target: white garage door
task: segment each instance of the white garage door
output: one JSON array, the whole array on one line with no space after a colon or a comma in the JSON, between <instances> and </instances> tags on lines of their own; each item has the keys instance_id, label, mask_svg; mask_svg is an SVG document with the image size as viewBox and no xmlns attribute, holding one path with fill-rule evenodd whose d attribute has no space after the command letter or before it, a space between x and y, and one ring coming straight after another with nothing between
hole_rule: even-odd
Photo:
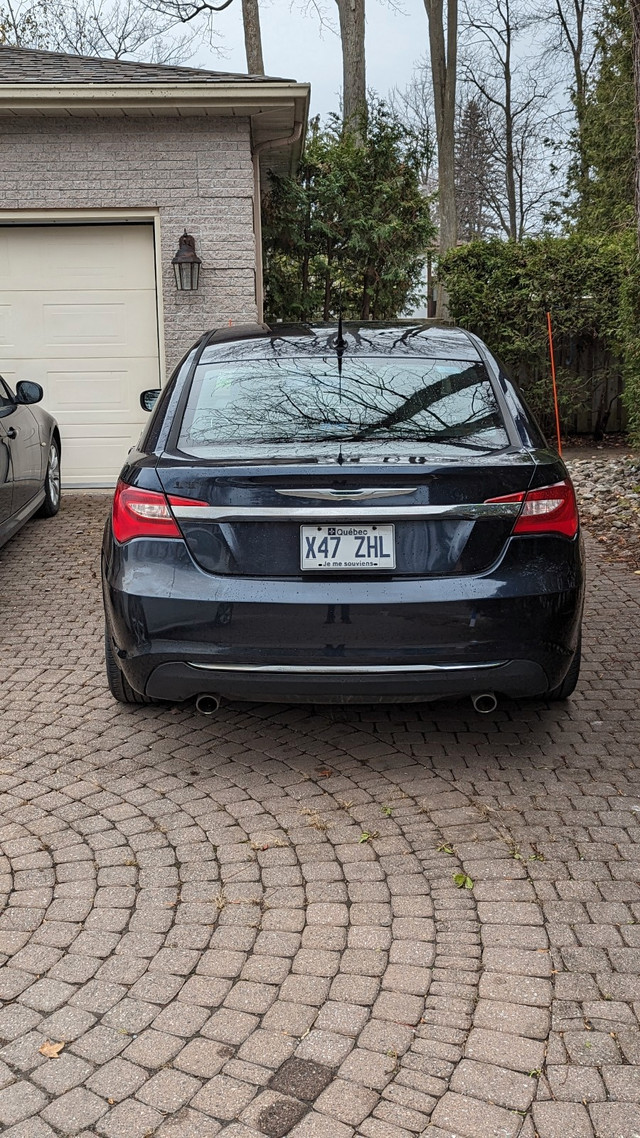
<instances>
[{"instance_id":1,"label":"white garage door","mask_svg":"<svg viewBox=\"0 0 640 1138\"><path fill-rule=\"evenodd\" d=\"M131 446L135 444L148 417L140 407L139 396L143 389L159 386L158 339L153 230L152 225L112 225L0 226L0 371L12 387L20 378L39 382L45 391L44 406L57 417L63 441L63 483L68 486L112 486Z\"/></svg>"}]
</instances>

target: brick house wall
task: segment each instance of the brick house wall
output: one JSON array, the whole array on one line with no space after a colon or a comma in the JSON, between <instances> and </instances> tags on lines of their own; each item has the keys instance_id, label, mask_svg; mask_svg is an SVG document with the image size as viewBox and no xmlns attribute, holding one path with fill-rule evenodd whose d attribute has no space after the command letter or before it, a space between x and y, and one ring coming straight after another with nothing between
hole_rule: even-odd
<instances>
[{"instance_id":1,"label":"brick house wall","mask_svg":"<svg viewBox=\"0 0 640 1138\"><path fill-rule=\"evenodd\" d=\"M4 210L19 209L158 209L160 218L164 328L167 374L201 332L220 323L256 321L255 250L253 227L253 183L249 118L213 117L106 117L102 118L40 117L0 118L0 205ZM195 293L181 293L176 289L171 261L177 249L178 238L185 228L194 235L202 264L200 289Z\"/></svg>"}]
</instances>

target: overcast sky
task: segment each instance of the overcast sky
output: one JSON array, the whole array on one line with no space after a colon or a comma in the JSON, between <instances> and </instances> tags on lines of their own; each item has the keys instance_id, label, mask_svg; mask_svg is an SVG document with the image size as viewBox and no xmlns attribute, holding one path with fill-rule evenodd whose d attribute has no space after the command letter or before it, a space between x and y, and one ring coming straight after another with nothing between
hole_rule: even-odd
<instances>
[{"instance_id":1,"label":"overcast sky","mask_svg":"<svg viewBox=\"0 0 640 1138\"><path fill-rule=\"evenodd\" d=\"M312 114L324 114L338 109L341 83L341 57L339 36L328 30L320 31L317 16L301 14L302 4L289 4L288 0L265 0L261 8L265 70L268 75L312 82ZM423 0L401 0L402 12L386 4L381 0L368 0L367 39L367 84L384 97L394 85L404 87L410 78L414 65L427 52L427 21ZM221 70L241 72L246 71L240 2L236 1L217 17L217 29L221 33L220 46L224 54L219 55L201 47L195 54L192 63ZM326 11L337 28L337 9L333 0L327 0Z\"/></svg>"}]
</instances>

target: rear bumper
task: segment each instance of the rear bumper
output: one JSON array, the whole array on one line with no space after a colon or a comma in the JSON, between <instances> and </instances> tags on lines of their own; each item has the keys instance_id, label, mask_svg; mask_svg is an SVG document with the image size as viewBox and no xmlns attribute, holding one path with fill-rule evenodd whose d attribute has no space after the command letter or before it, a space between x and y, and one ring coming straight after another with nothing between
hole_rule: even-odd
<instances>
[{"instance_id":1,"label":"rear bumper","mask_svg":"<svg viewBox=\"0 0 640 1138\"><path fill-rule=\"evenodd\" d=\"M563 681L577 646L583 602L583 558L580 540L544 537L511 539L499 564L484 575L428 579L296 581L217 577L199 569L180 540L137 540L119 547L107 528L103 553L103 575L107 624L120 667L134 690L160 699L183 700L202 693L256 700L350 702L435 698L491 691L516 696L541 695Z\"/></svg>"},{"instance_id":2,"label":"rear bumper","mask_svg":"<svg viewBox=\"0 0 640 1138\"><path fill-rule=\"evenodd\" d=\"M426 700L453 695L476 694L486 691L495 691L514 696L542 694L548 690L547 676L539 665L531 661L510 661L504 663L464 668L381 668L375 672L309 669L271 670L259 667L226 668L217 666L196 666L180 662L162 663L151 672L146 687L146 694L158 699L183 700L202 694L213 694L241 700L318 703L401 702Z\"/></svg>"}]
</instances>

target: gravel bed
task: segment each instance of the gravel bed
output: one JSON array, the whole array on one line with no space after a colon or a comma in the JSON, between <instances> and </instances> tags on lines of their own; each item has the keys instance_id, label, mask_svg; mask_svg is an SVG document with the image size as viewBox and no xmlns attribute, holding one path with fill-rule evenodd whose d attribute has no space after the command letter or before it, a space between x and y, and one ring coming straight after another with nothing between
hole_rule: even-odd
<instances>
[{"instance_id":1,"label":"gravel bed","mask_svg":"<svg viewBox=\"0 0 640 1138\"><path fill-rule=\"evenodd\" d=\"M583 524L601 545L603 554L608 560L627 564L636 572L640 572L640 454L616 452L603 452L602 457L572 458L565 460L575 486Z\"/></svg>"}]
</instances>

